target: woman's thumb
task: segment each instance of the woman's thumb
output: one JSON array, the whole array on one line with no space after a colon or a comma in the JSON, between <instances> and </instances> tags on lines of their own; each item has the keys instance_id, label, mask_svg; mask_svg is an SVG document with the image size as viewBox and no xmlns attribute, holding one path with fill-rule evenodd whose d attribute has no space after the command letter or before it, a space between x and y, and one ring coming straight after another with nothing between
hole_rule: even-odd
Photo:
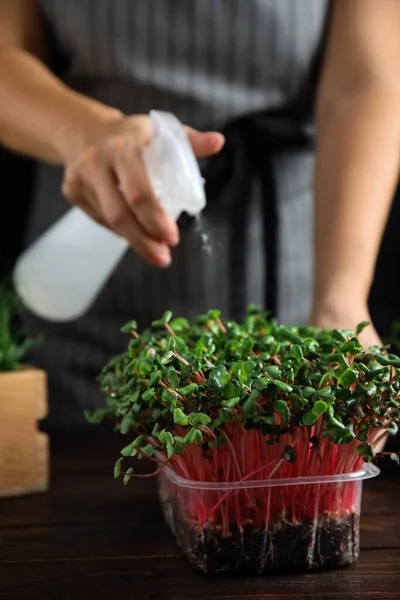
<instances>
[{"instance_id":1,"label":"woman's thumb","mask_svg":"<svg viewBox=\"0 0 400 600\"><path fill-rule=\"evenodd\" d=\"M220 152L225 142L224 136L218 132L201 132L190 127L185 127L186 131L194 152L198 158L204 158Z\"/></svg>"}]
</instances>

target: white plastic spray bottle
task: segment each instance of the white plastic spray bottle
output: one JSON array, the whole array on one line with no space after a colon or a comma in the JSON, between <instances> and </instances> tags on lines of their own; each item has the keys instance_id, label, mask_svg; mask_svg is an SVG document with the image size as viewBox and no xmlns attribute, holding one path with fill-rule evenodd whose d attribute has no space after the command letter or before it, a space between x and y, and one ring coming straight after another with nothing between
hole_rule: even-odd
<instances>
[{"instance_id":1,"label":"white plastic spray bottle","mask_svg":"<svg viewBox=\"0 0 400 600\"><path fill-rule=\"evenodd\" d=\"M128 247L126 240L93 221L80 209L72 208L27 249L18 259L13 274L15 287L26 307L36 315L48 320L62 322L79 318L88 310L122 258ZM195 157L182 124L173 114L151 110L151 142L141 153L150 182L156 195L167 214L176 221L183 211L192 216L199 214L206 204L203 180Z\"/></svg>"}]
</instances>

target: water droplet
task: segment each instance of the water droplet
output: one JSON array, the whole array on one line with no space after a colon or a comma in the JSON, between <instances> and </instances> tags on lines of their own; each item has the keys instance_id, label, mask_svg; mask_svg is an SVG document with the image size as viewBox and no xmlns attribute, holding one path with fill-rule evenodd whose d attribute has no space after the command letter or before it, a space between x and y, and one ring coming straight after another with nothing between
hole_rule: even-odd
<instances>
[{"instance_id":1,"label":"water droplet","mask_svg":"<svg viewBox=\"0 0 400 600\"><path fill-rule=\"evenodd\" d=\"M195 216L195 230L199 235L202 243L202 247L205 252L209 255L211 255L213 250L212 246L211 235L209 229L206 224L202 215L200 214Z\"/></svg>"}]
</instances>

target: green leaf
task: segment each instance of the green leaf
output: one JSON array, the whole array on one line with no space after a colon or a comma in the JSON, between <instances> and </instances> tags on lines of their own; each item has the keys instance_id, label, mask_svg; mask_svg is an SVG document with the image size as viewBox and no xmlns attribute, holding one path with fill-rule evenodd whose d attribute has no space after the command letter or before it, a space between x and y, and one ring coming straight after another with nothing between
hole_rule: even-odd
<instances>
[{"instance_id":1,"label":"green leaf","mask_svg":"<svg viewBox=\"0 0 400 600\"><path fill-rule=\"evenodd\" d=\"M390 454L390 459L395 462L398 464L396 465L400 465L400 458L399 454L393 453Z\"/></svg>"},{"instance_id":2,"label":"green leaf","mask_svg":"<svg viewBox=\"0 0 400 600\"><path fill-rule=\"evenodd\" d=\"M223 400L222 402L222 406L230 408L237 405L240 401L240 397L235 397L237 398L232 398L228 400Z\"/></svg>"},{"instance_id":3,"label":"green leaf","mask_svg":"<svg viewBox=\"0 0 400 600\"><path fill-rule=\"evenodd\" d=\"M151 386L158 386L161 380L161 372L157 370L154 370L150 375L149 382Z\"/></svg>"},{"instance_id":4,"label":"green leaf","mask_svg":"<svg viewBox=\"0 0 400 600\"><path fill-rule=\"evenodd\" d=\"M166 404L172 404L174 407L177 401L177 395L164 388L161 395L162 401Z\"/></svg>"},{"instance_id":5,"label":"green leaf","mask_svg":"<svg viewBox=\"0 0 400 600\"><path fill-rule=\"evenodd\" d=\"M271 380L270 383L275 385L275 386L279 392L288 393L292 392L293 391L293 387L286 383L282 381L278 380Z\"/></svg>"},{"instance_id":6,"label":"green leaf","mask_svg":"<svg viewBox=\"0 0 400 600\"><path fill-rule=\"evenodd\" d=\"M121 451L121 455L124 457L131 457L133 453L136 454L136 450L134 446L133 442L125 446Z\"/></svg>"},{"instance_id":7,"label":"green leaf","mask_svg":"<svg viewBox=\"0 0 400 600\"><path fill-rule=\"evenodd\" d=\"M268 375L273 379L275 379L279 378L281 374L281 370L278 366L274 365L270 366L267 366L265 370Z\"/></svg>"},{"instance_id":8,"label":"green leaf","mask_svg":"<svg viewBox=\"0 0 400 600\"><path fill-rule=\"evenodd\" d=\"M190 443L197 444L201 444L203 440L203 437L202 432L194 427L193 426L185 437L185 443L188 444L192 444Z\"/></svg>"},{"instance_id":9,"label":"green leaf","mask_svg":"<svg viewBox=\"0 0 400 600\"><path fill-rule=\"evenodd\" d=\"M285 411L287 407L287 402L283 400L277 400L273 403L273 407L275 411L280 413Z\"/></svg>"},{"instance_id":10,"label":"green leaf","mask_svg":"<svg viewBox=\"0 0 400 600\"><path fill-rule=\"evenodd\" d=\"M367 442L368 440L369 434L368 436L368 431L360 431L357 437L358 440L362 442Z\"/></svg>"},{"instance_id":11,"label":"green leaf","mask_svg":"<svg viewBox=\"0 0 400 600\"><path fill-rule=\"evenodd\" d=\"M256 363L254 360L249 360L245 362L244 362L243 366L241 370L244 375L245 375L246 379L248 379L255 369Z\"/></svg>"},{"instance_id":12,"label":"green leaf","mask_svg":"<svg viewBox=\"0 0 400 600\"><path fill-rule=\"evenodd\" d=\"M305 401L305 400L301 398L301 396L296 393L291 393L289 397L290 402L292 407L292 411L296 413L300 411L303 407L305 405L309 403Z\"/></svg>"},{"instance_id":13,"label":"green leaf","mask_svg":"<svg viewBox=\"0 0 400 600\"><path fill-rule=\"evenodd\" d=\"M342 429L338 429L333 431L332 433L333 441L335 444L347 444L351 442L352 442L355 437L355 436L352 430L348 427L343 427Z\"/></svg>"},{"instance_id":14,"label":"green leaf","mask_svg":"<svg viewBox=\"0 0 400 600\"><path fill-rule=\"evenodd\" d=\"M311 412L306 412L304 413L303 413L301 418L302 422L305 426L311 426L315 424L319 417L319 415L315 413Z\"/></svg>"},{"instance_id":15,"label":"green leaf","mask_svg":"<svg viewBox=\"0 0 400 600\"><path fill-rule=\"evenodd\" d=\"M283 423L288 423L290 419L290 410L288 404L283 400L276 400L273 404L273 408L276 412L280 413L282 420Z\"/></svg>"},{"instance_id":16,"label":"green leaf","mask_svg":"<svg viewBox=\"0 0 400 600\"><path fill-rule=\"evenodd\" d=\"M291 445L286 445L284 449L283 458L290 463L294 463L296 460L297 454Z\"/></svg>"},{"instance_id":17,"label":"green leaf","mask_svg":"<svg viewBox=\"0 0 400 600\"><path fill-rule=\"evenodd\" d=\"M184 437L176 435L174 437L174 441L175 445L177 444L181 444L185 445L186 443L186 436Z\"/></svg>"},{"instance_id":18,"label":"green leaf","mask_svg":"<svg viewBox=\"0 0 400 600\"><path fill-rule=\"evenodd\" d=\"M223 392L226 399L232 399L237 397L240 393L240 389L236 384L232 382L229 382L225 384Z\"/></svg>"},{"instance_id":19,"label":"green leaf","mask_svg":"<svg viewBox=\"0 0 400 600\"><path fill-rule=\"evenodd\" d=\"M148 457L152 457L155 451L155 449L153 445L149 443L142 447L141 448L141 453L145 454Z\"/></svg>"},{"instance_id":20,"label":"green leaf","mask_svg":"<svg viewBox=\"0 0 400 600\"><path fill-rule=\"evenodd\" d=\"M304 343L301 337L294 332L287 328L283 327L280 328L280 333L284 339L285 339L292 342L292 343L297 344L300 346Z\"/></svg>"},{"instance_id":21,"label":"green leaf","mask_svg":"<svg viewBox=\"0 0 400 600\"><path fill-rule=\"evenodd\" d=\"M207 315L208 319L214 320L220 317L221 315L221 311L218 309L212 309L208 311Z\"/></svg>"},{"instance_id":22,"label":"green leaf","mask_svg":"<svg viewBox=\"0 0 400 600\"><path fill-rule=\"evenodd\" d=\"M166 311L165 311L163 316L161 320L161 321L164 325L169 323L171 319L173 314L172 311L168 310Z\"/></svg>"},{"instance_id":23,"label":"green leaf","mask_svg":"<svg viewBox=\"0 0 400 600\"><path fill-rule=\"evenodd\" d=\"M324 363L338 363L343 367L347 368L349 366L344 355L343 354L338 352L339 353L336 353L328 354L322 357Z\"/></svg>"},{"instance_id":24,"label":"green leaf","mask_svg":"<svg viewBox=\"0 0 400 600\"><path fill-rule=\"evenodd\" d=\"M121 422L120 429L121 434L126 434L133 429L133 428L135 424L135 420L134 416L130 413L128 413L122 420Z\"/></svg>"},{"instance_id":25,"label":"green leaf","mask_svg":"<svg viewBox=\"0 0 400 600\"><path fill-rule=\"evenodd\" d=\"M176 350L176 338L174 337L170 337L168 338L167 347L167 351L175 352Z\"/></svg>"},{"instance_id":26,"label":"green leaf","mask_svg":"<svg viewBox=\"0 0 400 600\"><path fill-rule=\"evenodd\" d=\"M95 411L91 411L85 410L84 415L85 418L88 423L96 425L101 423L105 417L107 412L103 409L96 409Z\"/></svg>"},{"instance_id":27,"label":"green leaf","mask_svg":"<svg viewBox=\"0 0 400 600\"><path fill-rule=\"evenodd\" d=\"M226 440L225 436L221 434L217 439L217 444L220 448L221 447L225 446L226 442Z\"/></svg>"},{"instance_id":28,"label":"green leaf","mask_svg":"<svg viewBox=\"0 0 400 600\"><path fill-rule=\"evenodd\" d=\"M291 347L290 352L291 356L298 360L301 360L303 357L303 351L300 345L296 344Z\"/></svg>"},{"instance_id":29,"label":"green leaf","mask_svg":"<svg viewBox=\"0 0 400 600\"><path fill-rule=\"evenodd\" d=\"M319 345L317 341L312 339L307 339L306 341L305 339L305 344L306 354L313 353L317 353L319 349Z\"/></svg>"},{"instance_id":30,"label":"green leaf","mask_svg":"<svg viewBox=\"0 0 400 600\"><path fill-rule=\"evenodd\" d=\"M170 387L172 390L176 390L178 387L180 383L179 377L172 377L170 380Z\"/></svg>"},{"instance_id":31,"label":"green leaf","mask_svg":"<svg viewBox=\"0 0 400 600\"><path fill-rule=\"evenodd\" d=\"M387 370L387 368L386 367L383 367L369 371L366 373L366 377L367 381L370 381L384 374Z\"/></svg>"},{"instance_id":32,"label":"green leaf","mask_svg":"<svg viewBox=\"0 0 400 600\"><path fill-rule=\"evenodd\" d=\"M254 342L252 338L250 337L248 337L243 340L243 341L240 348L242 356L243 355L247 355L250 353L254 346Z\"/></svg>"},{"instance_id":33,"label":"green leaf","mask_svg":"<svg viewBox=\"0 0 400 600\"><path fill-rule=\"evenodd\" d=\"M332 332L333 337L339 341L344 342L348 341L347 340L347 338L343 331L338 329L334 329Z\"/></svg>"},{"instance_id":34,"label":"green leaf","mask_svg":"<svg viewBox=\"0 0 400 600\"><path fill-rule=\"evenodd\" d=\"M317 393L315 389L311 387L306 387L302 390L301 391L301 396L307 399L312 396L312 395Z\"/></svg>"},{"instance_id":35,"label":"green leaf","mask_svg":"<svg viewBox=\"0 0 400 600\"><path fill-rule=\"evenodd\" d=\"M153 389L155 388L151 388L147 390L141 396L144 402L148 402L153 398L155 390Z\"/></svg>"},{"instance_id":36,"label":"green leaf","mask_svg":"<svg viewBox=\"0 0 400 600\"><path fill-rule=\"evenodd\" d=\"M139 372L140 374L145 376L153 370L154 363L154 359L147 357L146 358L139 361L138 362ZM134 385L134 382L131 382L131 385Z\"/></svg>"},{"instance_id":37,"label":"green leaf","mask_svg":"<svg viewBox=\"0 0 400 600\"><path fill-rule=\"evenodd\" d=\"M341 352L344 353L358 354L358 353L362 352L362 347L354 337L353 339L341 345Z\"/></svg>"},{"instance_id":38,"label":"green leaf","mask_svg":"<svg viewBox=\"0 0 400 600\"><path fill-rule=\"evenodd\" d=\"M382 355L377 355L376 357L376 361L383 366L392 366L396 368L400 368L400 359L396 358L392 358Z\"/></svg>"},{"instance_id":39,"label":"green leaf","mask_svg":"<svg viewBox=\"0 0 400 600\"><path fill-rule=\"evenodd\" d=\"M180 333L188 329L189 328L189 324L186 318L177 318L170 322L170 325L172 329L175 333Z\"/></svg>"},{"instance_id":40,"label":"green leaf","mask_svg":"<svg viewBox=\"0 0 400 600\"><path fill-rule=\"evenodd\" d=\"M324 387L324 388L316 390L315 396L318 398L321 398L326 400L330 400L332 396L331 389L331 387L329 386Z\"/></svg>"},{"instance_id":41,"label":"green leaf","mask_svg":"<svg viewBox=\"0 0 400 600\"><path fill-rule=\"evenodd\" d=\"M349 368L344 371L344 372L340 377L340 383L344 386L348 387L352 385L356 382L358 378L358 373L354 370Z\"/></svg>"},{"instance_id":42,"label":"green leaf","mask_svg":"<svg viewBox=\"0 0 400 600\"><path fill-rule=\"evenodd\" d=\"M322 376L318 383L318 387L320 388L329 387L324 385L331 381L334 376L334 370L332 369L330 369Z\"/></svg>"},{"instance_id":43,"label":"green leaf","mask_svg":"<svg viewBox=\"0 0 400 600\"><path fill-rule=\"evenodd\" d=\"M198 390L198 384L194 383L193 383L178 389L179 394L185 397L190 396L188 395L195 394Z\"/></svg>"},{"instance_id":44,"label":"green leaf","mask_svg":"<svg viewBox=\"0 0 400 600\"><path fill-rule=\"evenodd\" d=\"M228 381L229 381L230 377L225 366L224 365L220 365L210 371L209 377L209 381L210 387L212 387L216 392L221 390Z\"/></svg>"},{"instance_id":45,"label":"green leaf","mask_svg":"<svg viewBox=\"0 0 400 600\"><path fill-rule=\"evenodd\" d=\"M191 424L196 427L202 425L207 425L210 423L211 419L209 416L204 413L196 412L191 412L188 418Z\"/></svg>"},{"instance_id":46,"label":"green leaf","mask_svg":"<svg viewBox=\"0 0 400 600\"><path fill-rule=\"evenodd\" d=\"M260 392L257 390L252 390L249 396L243 405L243 411L246 417L250 417L256 413L256 403L258 399L260 396Z\"/></svg>"},{"instance_id":47,"label":"green leaf","mask_svg":"<svg viewBox=\"0 0 400 600\"><path fill-rule=\"evenodd\" d=\"M182 444L176 444L173 449L173 454L179 455L183 454L184 450L185 450L185 446Z\"/></svg>"},{"instance_id":48,"label":"green leaf","mask_svg":"<svg viewBox=\"0 0 400 600\"><path fill-rule=\"evenodd\" d=\"M271 382L271 380L267 377L259 377L261 378L255 380L253 384L253 389L255 389L259 391L260 392L266 389Z\"/></svg>"},{"instance_id":49,"label":"green leaf","mask_svg":"<svg viewBox=\"0 0 400 600\"><path fill-rule=\"evenodd\" d=\"M364 329L370 325L370 322L368 321L364 321L360 323L359 323L356 328L356 335L358 336Z\"/></svg>"},{"instance_id":50,"label":"green leaf","mask_svg":"<svg viewBox=\"0 0 400 600\"><path fill-rule=\"evenodd\" d=\"M181 426L185 426L188 425L188 418L180 408L175 408L174 410L173 417L174 423Z\"/></svg>"},{"instance_id":51,"label":"green leaf","mask_svg":"<svg viewBox=\"0 0 400 600\"><path fill-rule=\"evenodd\" d=\"M161 319L159 320L154 320L151 324L152 327L163 327L164 325Z\"/></svg>"},{"instance_id":52,"label":"green leaf","mask_svg":"<svg viewBox=\"0 0 400 600\"><path fill-rule=\"evenodd\" d=\"M377 386L373 383L369 383L366 387L366 392L368 396L372 398L373 397L376 395L377 391Z\"/></svg>"},{"instance_id":53,"label":"green leaf","mask_svg":"<svg viewBox=\"0 0 400 600\"><path fill-rule=\"evenodd\" d=\"M369 462L373 459L375 458L375 453L373 448L371 444L365 443L361 443L361 444L357 446L356 451L358 455L362 457L365 462Z\"/></svg>"},{"instance_id":54,"label":"green leaf","mask_svg":"<svg viewBox=\"0 0 400 600\"><path fill-rule=\"evenodd\" d=\"M125 486L127 485L131 477L134 472L134 470L131 466L130 468L128 468L125 475L124 474L123 482Z\"/></svg>"},{"instance_id":55,"label":"green leaf","mask_svg":"<svg viewBox=\"0 0 400 600\"><path fill-rule=\"evenodd\" d=\"M161 357L161 361L163 364L167 364L169 363L175 358L173 352L169 350L164 353L165 354Z\"/></svg>"},{"instance_id":56,"label":"green leaf","mask_svg":"<svg viewBox=\"0 0 400 600\"><path fill-rule=\"evenodd\" d=\"M114 468L114 477L116 480L119 476L121 472L121 469L123 458L119 458L116 462Z\"/></svg>"},{"instance_id":57,"label":"green leaf","mask_svg":"<svg viewBox=\"0 0 400 600\"><path fill-rule=\"evenodd\" d=\"M167 447L174 444L174 439L172 434L165 429L163 429L160 433L157 439L161 442L160 443Z\"/></svg>"},{"instance_id":58,"label":"green leaf","mask_svg":"<svg viewBox=\"0 0 400 600\"><path fill-rule=\"evenodd\" d=\"M134 393L129 395L127 398L128 401L132 404L134 404L139 398L141 394L140 389L137 389Z\"/></svg>"},{"instance_id":59,"label":"green leaf","mask_svg":"<svg viewBox=\"0 0 400 600\"><path fill-rule=\"evenodd\" d=\"M132 320L128 322L122 327L121 327L120 331L124 333L130 333L137 330L137 322L134 320Z\"/></svg>"},{"instance_id":60,"label":"green leaf","mask_svg":"<svg viewBox=\"0 0 400 600\"><path fill-rule=\"evenodd\" d=\"M322 415L323 414L327 411L328 407L328 404L322 400L317 400L319 401L315 402L313 408L312 407L312 412L318 416Z\"/></svg>"},{"instance_id":61,"label":"green leaf","mask_svg":"<svg viewBox=\"0 0 400 600\"><path fill-rule=\"evenodd\" d=\"M328 405L327 409L328 421L330 426L336 428L340 430L344 430L345 429L345 425L341 422L337 416L335 416L334 410L332 405Z\"/></svg>"},{"instance_id":62,"label":"green leaf","mask_svg":"<svg viewBox=\"0 0 400 600\"><path fill-rule=\"evenodd\" d=\"M225 423L231 421L233 416L233 411L229 408L224 408L226 407L219 409L219 418L221 422L221 423ZM246 415L246 407L245 409L246 402L243 406L243 410Z\"/></svg>"}]
</instances>

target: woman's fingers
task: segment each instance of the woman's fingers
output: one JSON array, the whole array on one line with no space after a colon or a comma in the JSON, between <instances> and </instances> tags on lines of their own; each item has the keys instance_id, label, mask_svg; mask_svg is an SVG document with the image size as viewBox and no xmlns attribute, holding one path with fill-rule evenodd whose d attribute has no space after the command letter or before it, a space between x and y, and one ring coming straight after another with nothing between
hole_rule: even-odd
<instances>
[{"instance_id":1,"label":"woman's fingers","mask_svg":"<svg viewBox=\"0 0 400 600\"><path fill-rule=\"evenodd\" d=\"M129 209L144 231L151 237L157 240L165 242L167 245L174 246L179 243L179 232L177 224L166 214L154 193L148 180L142 160L138 148L131 151L114 154L113 165L118 187Z\"/></svg>"},{"instance_id":2,"label":"woman's fingers","mask_svg":"<svg viewBox=\"0 0 400 600\"><path fill-rule=\"evenodd\" d=\"M91 183L96 194L102 217L107 225L117 233L125 238L136 252L145 260L159 266L164 267L169 265L171 261L171 256L169 248L165 242L159 241L154 239L147 234L136 220L117 188L115 184L115 179L111 170L104 169L98 172L97 176Z\"/></svg>"}]
</instances>

